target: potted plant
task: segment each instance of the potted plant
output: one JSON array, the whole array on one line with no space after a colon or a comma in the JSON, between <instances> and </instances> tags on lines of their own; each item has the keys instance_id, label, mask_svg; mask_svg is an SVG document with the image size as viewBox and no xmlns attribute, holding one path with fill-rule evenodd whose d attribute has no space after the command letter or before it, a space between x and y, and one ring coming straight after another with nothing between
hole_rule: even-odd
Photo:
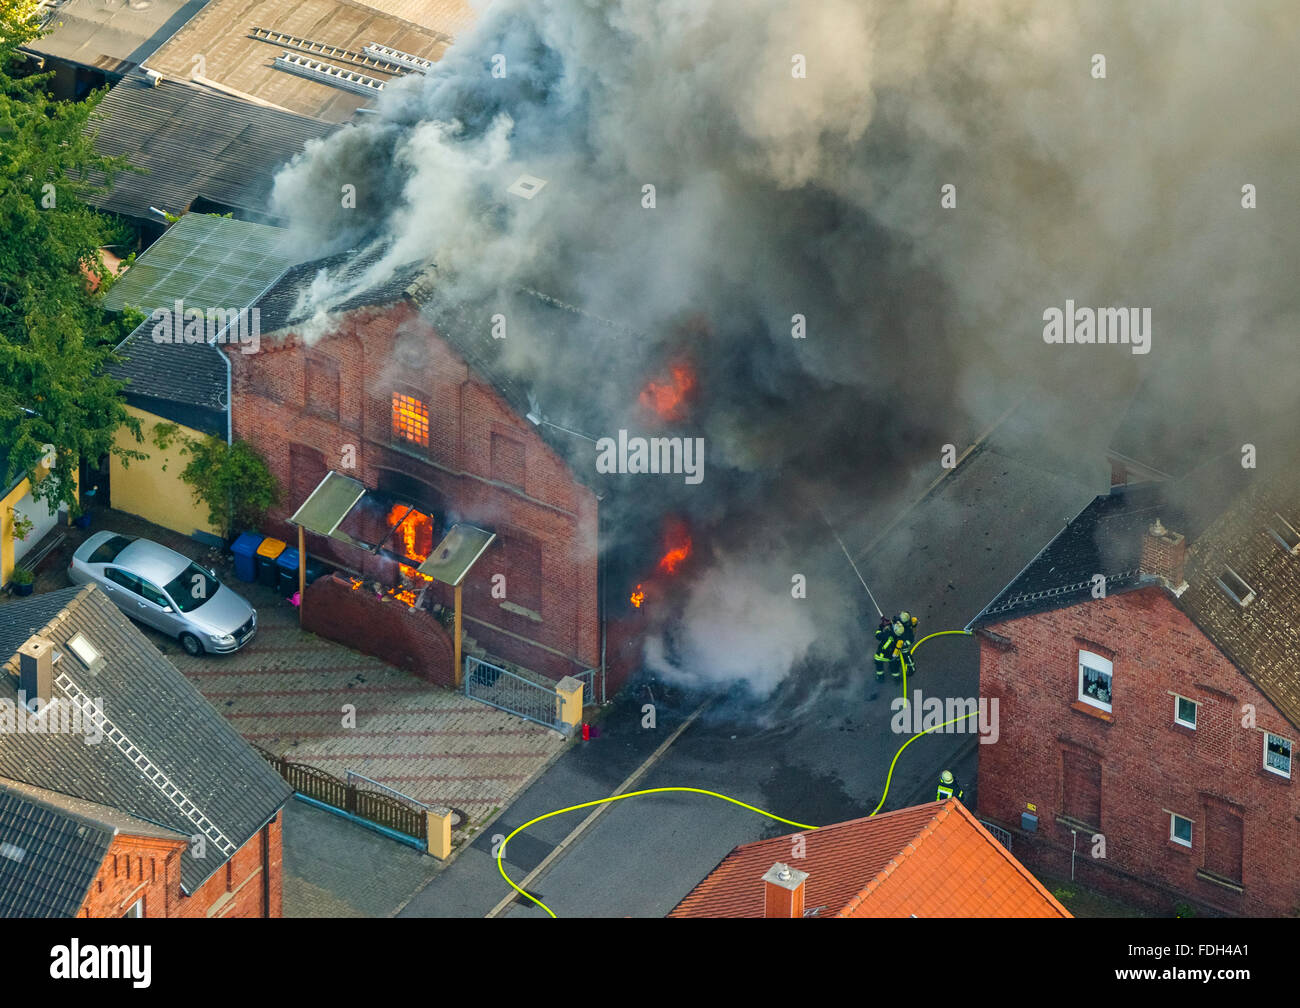
<instances>
[{"instance_id":1,"label":"potted plant","mask_svg":"<svg viewBox=\"0 0 1300 1008\"><path fill-rule=\"evenodd\" d=\"M19 596L27 596L33 592L34 572L22 566L15 566L11 574L11 585L15 594Z\"/></svg>"},{"instance_id":2,"label":"potted plant","mask_svg":"<svg viewBox=\"0 0 1300 1008\"><path fill-rule=\"evenodd\" d=\"M28 516L19 512L15 508L10 508L11 522L11 528L13 536L20 541L25 540L31 533L34 527L34 521Z\"/></svg>"}]
</instances>

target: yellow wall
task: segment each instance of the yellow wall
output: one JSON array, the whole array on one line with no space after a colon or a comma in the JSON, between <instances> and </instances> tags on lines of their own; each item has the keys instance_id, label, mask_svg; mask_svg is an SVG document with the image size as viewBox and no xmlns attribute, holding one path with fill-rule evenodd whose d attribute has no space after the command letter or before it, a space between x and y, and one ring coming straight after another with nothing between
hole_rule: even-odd
<instances>
[{"instance_id":1,"label":"yellow wall","mask_svg":"<svg viewBox=\"0 0 1300 1008\"><path fill-rule=\"evenodd\" d=\"M116 455L110 456L110 491L112 508L136 515L162 526L189 536L197 530L220 535L220 531L209 524L207 506L196 502L191 488L180 480L180 475L189 459L180 453L180 438L202 440L206 434L178 424L178 439L165 451L159 449L153 439L153 425L170 422L152 414L127 405L127 412L141 421L144 444L138 443L124 426L116 432L116 443L122 448L143 452L151 456L145 460L131 460L128 468Z\"/></svg>"},{"instance_id":2,"label":"yellow wall","mask_svg":"<svg viewBox=\"0 0 1300 1008\"><path fill-rule=\"evenodd\" d=\"M14 541L12 531L12 509L31 489L30 480L24 479L7 495L0 502L0 584L7 584L11 576L14 564Z\"/></svg>"}]
</instances>

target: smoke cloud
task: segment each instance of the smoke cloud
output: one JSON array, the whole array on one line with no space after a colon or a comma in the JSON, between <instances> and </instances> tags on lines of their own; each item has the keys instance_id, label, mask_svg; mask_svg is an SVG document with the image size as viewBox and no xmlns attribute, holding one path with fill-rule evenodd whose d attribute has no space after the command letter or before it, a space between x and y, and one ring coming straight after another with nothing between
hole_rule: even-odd
<instances>
[{"instance_id":1,"label":"smoke cloud","mask_svg":"<svg viewBox=\"0 0 1300 1008\"><path fill-rule=\"evenodd\" d=\"M696 489L669 479L610 498L614 549L631 544L665 512L689 514L732 560L700 573L681 617L676 650L659 641L651 663L689 677L746 678L762 693L816 644L844 638L843 606L813 605L778 622L764 617L793 568L762 545L774 538L801 549L805 574L857 590L811 501L838 518L898 487L1025 392L1048 399L1080 383L1129 388L1154 375L1171 411L1257 406L1260 420L1291 397L1290 350L1300 313L1294 270L1300 252L1297 106L1294 97L1300 23L1288 2L1058 4L760 0L526 0L494 0L430 73L388 86L375 116L311 146L276 179L275 201L303 251L384 249L372 275L421 257L436 261L439 299L512 320L495 362L533 390L547 416L599 438L646 423L636 395L677 356L698 370L699 395L680 431L706 439L709 477ZM1126 347L1044 344L1043 310L1066 303L1152 309L1152 352L1137 358ZM539 290L614 326L591 325L559 340L518 305L518 288ZM304 296L323 314L351 292L325 276ZM547 181L530 200L506 192L522 173ZM340 206L341 186L357 186L356 210ZM1259 210L1242 209L1243 185L1257 189ZM1061 414L1060 431L1099 419ZM955 186L956 208L941 207L942 186ZM806 320L806 339L791 338L796 315Z\"/></svg>"}]
</instances>

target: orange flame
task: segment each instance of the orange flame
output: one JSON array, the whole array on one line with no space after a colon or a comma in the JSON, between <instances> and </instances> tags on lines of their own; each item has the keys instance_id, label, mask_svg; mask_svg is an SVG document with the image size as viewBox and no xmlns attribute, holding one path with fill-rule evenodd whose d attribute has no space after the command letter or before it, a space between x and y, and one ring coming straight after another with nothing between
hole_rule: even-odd
<instances>
[{"instance_id":1,"label":"orange flame","mask_svg":"<svg viewBox=\"0 0 1300 1008\"><path fill-rule=\"evenodd\" d=\"M668 550L659 562L658 568L662 573L674 574L682 563L687 559L691 551L691 541L688 537L683 545Z\"/></svg>"},{"instance_id":2,"label":"orange flame","mask_svg":"<svg viewBox=\"0 0 1300 1008\"><path fill-rule=\"evenodd\" d=\"M664 382L652 380L648 382L640 395L639 400L642 406L652 411L664 420L674 421L683 419L686 413L687 401L694 389L696 382L695 376L689 366L681 361L670 366L671 380Z\"/></svg>"},{"instance_id":3,"label":"orange flame","mask_svg":"<svg viewBox=\"0 0 1300 1008\"><path fill-rule=\"evenodd\" d=\"M645 593L642 587L639 583L636 590L630 595L630 600L635 608L640 608L645 599Z\"/></svg>"}]
</instances>

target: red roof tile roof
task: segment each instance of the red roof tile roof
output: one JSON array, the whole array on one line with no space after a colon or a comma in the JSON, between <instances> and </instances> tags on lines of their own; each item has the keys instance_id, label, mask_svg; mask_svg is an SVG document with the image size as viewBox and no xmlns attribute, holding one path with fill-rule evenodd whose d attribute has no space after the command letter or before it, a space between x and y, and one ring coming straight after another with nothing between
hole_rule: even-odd
<instances>
[{"instance_id":1,"label":"red roof tile roof","mask_svg":"<svg viewBox=\"0 0 1300 1008\"><path fill-rule=\"evenodd\" d=\"M762 917L764 913L764 875L776 861L786 863L808 874L804 896L805 916L834 917L1070 917L1068 911L956 800L904 809L736 847L668 916L673 917ZM804 858L794 858L796 841L803 836Z\"/></svg>"}]
</instances>

